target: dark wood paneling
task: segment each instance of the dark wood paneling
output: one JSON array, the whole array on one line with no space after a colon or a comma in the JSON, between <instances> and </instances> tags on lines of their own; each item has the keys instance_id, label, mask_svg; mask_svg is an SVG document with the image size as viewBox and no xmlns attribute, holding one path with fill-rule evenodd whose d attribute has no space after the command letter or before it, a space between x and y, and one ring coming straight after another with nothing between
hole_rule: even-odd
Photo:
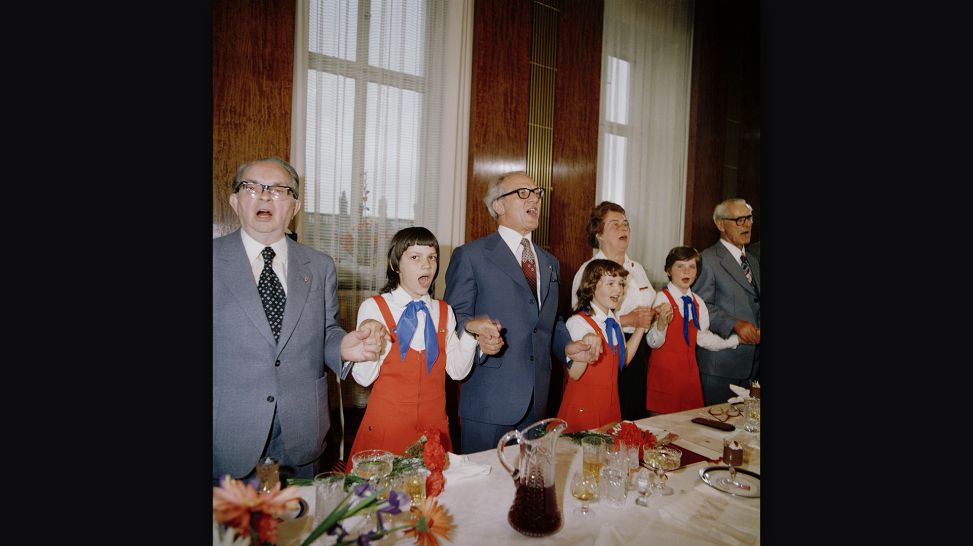
<instances>
[{"instance_id":1,"label":"dark wood paneling","mask_svg":"<svg viewBox=\"0 0 973 546\"><path fill-rule=\"evenodd\" d=\"M562 0L559 24L555 102L552 187L550 206L550 251L559 259L562 277L559 295L559 310L564 317L570 316L571 286L576 271L591 255L585 228L591 207L595 205L597 166L602 38L603 4L602 0ZM548 408L548 415L556 415L561 402L565 375L563 366L553 366Z\"/></svg>"},{"instance_id":2,"label":"dark wood paneling","mask_svg":"<svg viewBox=\"0 0 973 546\"><path fill-rule=\"evenodd\" d=\"M697 0L695 7L689 148L688 152L686 220L684 242L702 250L720 238L712 220L713 207L727 197L742 197L756 209L759 218L760 194L759 66L759 3L755 0L724 2L713 0ZM755 223L753 241L759 240L759 228Z\"/></svg>"},{"instance_id":3,"label":"dark wood paneling","mask_svg":"<svg viewBox=\"0 0 973 546\"><path fill-rule=\"evenodd\" d=\"M474 11L470 127L470 167L467 192L467 225L465 235L467 241L481 237L496 230L496 223L490 215L482 201L489 180L505 172L526 169L529 103L531 2L523 0L491 0L474 2Z\"/></svg>"},{"instance_id":4,"label":"dark wood paneling","mask_svg":"<svg viewBox=\"0 0 973 546\"><path fill-rule=\"evenodd\" d=\"M213 0L213 220L215 232L227 233L238 227L239 223L228 202L231 181L236 168L245 161L262 156L275 155L289 160L293 74L294 30L296 3L292 0L256 0L245 2L230 0Z\"/></svg>"},{"instance_id":5,"label":"dark wood paneling","mask_svg":"<svg viewBox=\"0 0 973 546\"><path fill-rule=\"evenodd\" d=\"M580 265L592 256L585 229L591 207L595 205L597 166L602 36L603 4L602 0L563 0L558 37L558 45L553 157L554 167L551 200L551 251L559 258L563 279L559 297L561 312L566 316L570 315L571 282Z\"/></svg>"}]
</instances>

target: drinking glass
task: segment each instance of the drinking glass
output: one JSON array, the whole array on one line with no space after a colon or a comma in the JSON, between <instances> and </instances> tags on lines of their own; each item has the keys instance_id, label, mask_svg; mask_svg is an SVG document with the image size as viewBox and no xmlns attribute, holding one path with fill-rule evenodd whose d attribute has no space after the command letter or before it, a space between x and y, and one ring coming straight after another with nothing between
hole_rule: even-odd
<instances>
[{"instance_id":1,"label":"drinking glass","mask_svg":"<svg viewBox=\"0 0 973 546\"><path fill-rule=\"evenodd\" d=\"M606 500L615 505L623 505L625 501L627 493L626 487L627 475L627 465L624 471L614 466L604 465L601 470L600 477L601 494Z\"/></svg>"},{"instance_id":2,"label":"drinking glass","mask_svg":"<svg viewBox=\"0 0 973 546\"><path fill-rule=\"evenodd\" d=\"M648 507L649 481L649 471L645 468L639 468L639 469L635 476L635 480L638 490L639 495L636 499L636 504L644 507Z\"/></svg>"},{"instance_id":3,"label":"drinking glass","mask_svg":"<svg viewBox=\"0 0 973 546\"><path fill-rule=\"evenodd\" d=\"M750 397L745 400L745 407L744 411L746 419L744 425L744 429L748 432L760 432L760 398L756 398Z\"/></svg>"},{"instance_id":4,"label":"drinking glass","mask_svg":"<svg viewBox=\"0 0 973 546\"><path fill-rule=\"evenodd\" d=\"M585 436L581 441L583 456L583 471L587 474L594 477L596 481L599 479L601 469L604 462L604 456L606 449L606 445L602 438L594 436Z\"/></svg>"},{"instance_id":5,"label":"drinking glass","mask_svg":"<svg viewBox=\"0 0 973 546\"><path fill-rule=\"evenodd\" d=\"M662 446L645 450L644 454L645 462L649 468L653 469L656 475L656 483L652 486L655 493L661 495L672 495L673 489L664 483L667 481L666 472L679 468L682 454L681 450L670 446Z\"/></svg>"},{"instance_id":6,"label":"drinking glass","mask_svg":"<svg viewBox=\"0 0 973 546\"><path fill-rule=\"evenodd\" d=\"M258 491L266 493L271 491L279 482L279 460L272 457L266 457L259 459L256 465L256 474L258 481Z\"/></svg>"},{"instance_id":7,"label":"drinking glass","mask_svg":"<svg viewBox=\"0 0 973 546\"><path fill-rule=\"evenodd\" d=\"M392 471L394 459L394 454L385 450L372 449L360 451L352 456L353 469L351 473L367 480L372 485L373 489L379 493L379 498L382 499L384 493L387 499L387 477Z\"/></svg>"},{"instance_id":8,"label":"drinking glass","mask_svg":"<svg viewBox=\"0 0 973 546\"><path fill-rule=\"evenodd\" d=\"M339 472L329 471L318 474L314 477L312 482L315 488L315 510L314 525L317 526L338 506L345 495L344 486L345 474Z\"/></svg>"},{"instance_id":9,"label":"drinking glass","mask_svg":"<svg viewBox=\"0 0 973 546\"><path fill-rule=\"evenodd\" d=\"M573 476L571 482L571 489L572 495L582 503L580 507L574 509L574 513L584 517L592 516L595 512L589 506L589 501L597 498L598 492L598 483L594 476L590 475L583 469L580 471L576 471Z\"/></svg>"}]
</instances>

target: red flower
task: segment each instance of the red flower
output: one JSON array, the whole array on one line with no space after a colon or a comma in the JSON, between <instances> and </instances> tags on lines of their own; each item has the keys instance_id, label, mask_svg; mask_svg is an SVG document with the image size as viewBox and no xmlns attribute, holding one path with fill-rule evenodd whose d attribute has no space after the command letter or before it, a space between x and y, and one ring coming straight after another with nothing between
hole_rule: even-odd
<instances>
[{"instance_id":1,"label":"red flower","mask_svg":"<svg viewBox=\"0 0 973 546\"><path fill-rule=\"evenodd\" d=\"M435 497L439 495L444 488L445 482L445 478L441 470L434 470L426 477L426 491L427 497Z\"/></svg>"}]
</instances>

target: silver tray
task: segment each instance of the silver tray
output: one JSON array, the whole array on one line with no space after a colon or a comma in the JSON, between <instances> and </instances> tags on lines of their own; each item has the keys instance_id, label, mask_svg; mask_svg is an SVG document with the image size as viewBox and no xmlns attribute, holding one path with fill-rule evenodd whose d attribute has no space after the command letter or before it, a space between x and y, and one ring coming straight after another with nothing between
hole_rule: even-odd
<instances>
[{"instance_id":1,"label":"silver tray","mask_svg":"<svg viewBox=\"0 0 973 546\"><path fill-rule=\"evenodd\" d=\"M699 475L704 482L714 488L725 493L735 496L755 498L760 496L760 475L755 472L741 468L736 468L736 481L750 486L749 490L743 489L730 485L724 485L720 480L724 478L729 478L729 466L710 466L699 470Z\"/></svg>"}]
</instances>

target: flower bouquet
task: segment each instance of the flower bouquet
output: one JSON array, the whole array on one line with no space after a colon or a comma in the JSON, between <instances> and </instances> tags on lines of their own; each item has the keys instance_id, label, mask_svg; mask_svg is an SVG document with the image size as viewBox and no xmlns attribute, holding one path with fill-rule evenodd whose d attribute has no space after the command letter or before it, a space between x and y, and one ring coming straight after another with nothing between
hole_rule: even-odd
<instances>
[{"instance_id":1,"label":"flower bouquet","mask_svg":"<svg viewBox=\"0 0 973 546\"><path fill-rule=\"evenodd\" d=\"M640 429L634 422L628 421L621 421L612 427L610 434L615 444L621 442L629 446L639 446L639 460L643 460L643 451L646 444L651 448L655 445L657 440L654 434L649 431Z\"/></svg>"},{"instance_id":2,"label":"flower bouquet","mask_svg":"<svg viewBox=\"0 0 973 546\"><path fill-rule=\"evenodd\" d=\"M393 490L389 492L387 500L380 500L378 494L369 483L358 483L345 497L302 542L300 546L309 546L325 533L335 537L335 546L344 546L354 544L365 545L398 531L414 537L418 546L437 546L439 537L451 540L453 531L452 517L434 498L428 497L420 505L411 507L408 519L402 525L386 527L386 519L401 513L400 505L406 494ZM279 483L269 493L258 493L252 484L244 483L227 476L221 482L221 487L214 487L213 512L214 523L213 544L232 546L260 546L275 545L277 540L276 530L283 512L298 508L298 488L292 486L281 489ZM371 513L375 515L375 528L353 536L344 525L348 518Z\"/></svg>"}]
</instances>

